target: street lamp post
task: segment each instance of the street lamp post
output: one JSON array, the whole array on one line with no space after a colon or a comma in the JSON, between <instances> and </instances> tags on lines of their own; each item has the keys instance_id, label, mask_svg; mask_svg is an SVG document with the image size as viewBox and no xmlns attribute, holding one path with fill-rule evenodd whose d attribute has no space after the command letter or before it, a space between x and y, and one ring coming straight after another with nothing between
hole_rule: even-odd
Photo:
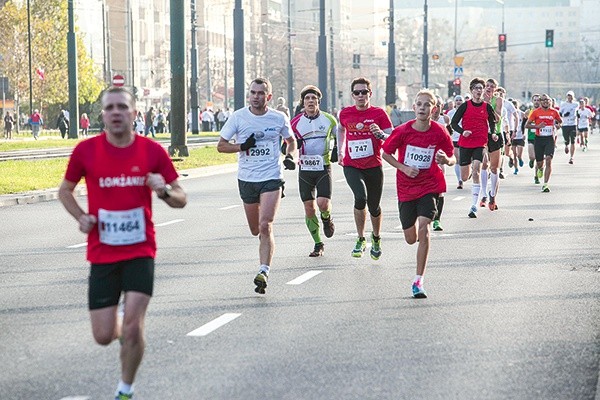
<instances>
[{"instance_id":1,"label":"street lamp post","mask_svg":"<svg viewBox=\"0 0 600 400\"><path fill-rule=\"evenodd\" d=\"M77 49L74 24L74 9L73 0L68 0L68 31L67 35L68 53L68 80L69 102L69 111L70 121L69 125L68 138L75 139L78 137L79 125L78 93L77 70Z\"/></svg>"},{"instance_id":2,"label":"street lamp post","mask_svg":"<svg viewBox=\"0 0 600 400\"><path fill-rule=\"evenodd\" d=\"M319 86L322 91L322 97L321 102L323 110L329 110L328 104L327 87L327 46L325 30L325 0L320 0L320 32L318 44L318 74Z\"/></svg>"},{"instance_id":3,"label":"street lamp post","mask_svg":"<svg viewBox=\"0 0 600 400\"><path fill-rule=\"evenodd\" d=\"M33 94L32 81L33 83L32 74L32 60L31 31L30 4L30 0L27 0L27 14L28 36L28 56L29 78L29 114L31 115L33 112Z\"/></svg>"},{"instance_id":4,"label":"street lamp post","mask_svg":"<svg viewBox=\"0 0 600 400\"><path fill-rule=\"evenodd\" d=\"M428 73L428 9L427 0L424 0L424 24L423 45L423 49L422 72L422 88L428 88L429 84L428 83L429 78Z\"/></svg>"},{"instance_id":5,"label":"street lamp post","mask_svg":"<svg viewBox=\"0 0 600 400\"><path fill-rule=\"evenodd\" d=\"M500 55L500 86L505 87L505 73L504 69L505 65L505 52L501 50ZM504 0L496 0L496 2L500 3L502 6L502 20L501 33L505 35L505 6L504 8L505 3Z\"/></svg>"},{"instance_id":6,"label":"street lamp post","mask_svg":"<svg viewBox=\"0 0 600 400\"><path fill-rule=\"evenodd\" d=\"M197 88L198 80L198 73L197 64L198 62L196 36L196 0L191 0L191 65L190 98L191 116L190 127L193 135L199 134L198 121L199 108L198 101L198 92Z\"/></svg>"},{"instance_id":7,"label":"street lamp post","mask_svg":"<svg viewBox=\"0 0 600 400\"><path fill-rule=\"evenodd\" d=\"M389 30L388 53L388 74L386 82L386 105L394 104L396 101L396 93L395 88L396 84L395 61L395 51L394 26L395 22L394 17L394 0L390 0L389 5Z\"/></svg>"},{"instance_id":8,"label":"street lamp post","mask_svg":"<svg viewBox=\"0 0 600 400\"><path fill-rule=\"evenodd\" d=\"M233 18L234 26L234 106L235 110L243 108L245 104L245 74L244 63L245 59L244 54L244 25L242 4L242 0L235 0L235 6Z\"/></svg>"},{"instance_id":9,"label":"street lamp post","mask_svg":"<svg viewBox=\"0 0 600 400\"><path fill-rule=\"evenodd\" d=\"M288 0L287 3L288 12L287 29L288 37L287 56L288 60L287 69L287 96L288 105L292 110L293 106L294 95L293 84L293 77L292 54L292 50L291 35L292 37L291 28L291 0Z\"/></svg>"}]
</instances>

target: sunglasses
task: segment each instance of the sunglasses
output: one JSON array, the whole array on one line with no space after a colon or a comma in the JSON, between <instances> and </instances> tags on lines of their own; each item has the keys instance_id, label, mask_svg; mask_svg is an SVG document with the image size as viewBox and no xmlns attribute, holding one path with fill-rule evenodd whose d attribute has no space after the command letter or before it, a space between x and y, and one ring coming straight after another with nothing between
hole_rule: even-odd
<instances>
[{"instance_id":1,"label":"sunglasses","mask_svg":"<svg viewBox=\"0 0 600 400\"><path fill-rule=\"evenodd\" d=\"M366 89L362 89L364 90L354 90L353 89L352 94L356 96L361 95L366 95L370 93L370 91Z\"/></svg>"}]
</instances>

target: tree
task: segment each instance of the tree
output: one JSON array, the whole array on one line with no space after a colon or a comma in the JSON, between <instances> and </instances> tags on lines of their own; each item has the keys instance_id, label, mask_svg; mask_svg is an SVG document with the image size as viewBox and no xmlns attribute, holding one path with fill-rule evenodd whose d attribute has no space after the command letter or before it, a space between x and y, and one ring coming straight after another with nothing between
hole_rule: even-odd
<instances>
[{"instance_id":1,"label":"tree","mask_svg":"<svg viewBox=\"0 0 600 400\"><path fill-rule=\"evenodd\" d=\"M31 0L30 5L32 67L32 77L33 103L41 106L68 102L68 85L67 33L68 29L67 0ZM8 77L15 95L19 100L28 97L29 89L27 16L26 2L9 1L0 11L0 36L9 39L4 42L4 74ZM79 104L95 102L104 86L84 46L81 36L77 34L79 95ZM38 70L43 71L43 77L36 73Z\"/></svg>"}]
</instances>

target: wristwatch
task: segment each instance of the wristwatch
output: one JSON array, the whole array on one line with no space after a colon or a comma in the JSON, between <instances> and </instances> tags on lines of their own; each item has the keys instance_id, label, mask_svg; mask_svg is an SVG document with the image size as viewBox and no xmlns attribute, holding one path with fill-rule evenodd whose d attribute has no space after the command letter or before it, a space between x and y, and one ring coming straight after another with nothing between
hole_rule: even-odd
<instances>
[{"instance_id":1,"label":"wristwatch","mask_svg":"<svg viewBox=\"0 0 600 400\"><path fill-rule=\"evenodd\" d=\"M170 193L172 189L171 185L167 184L164 188L164 192L162 195L158 195L157 197L162 200L166 199L170 197Z\"/></svg>"}]
</instances>

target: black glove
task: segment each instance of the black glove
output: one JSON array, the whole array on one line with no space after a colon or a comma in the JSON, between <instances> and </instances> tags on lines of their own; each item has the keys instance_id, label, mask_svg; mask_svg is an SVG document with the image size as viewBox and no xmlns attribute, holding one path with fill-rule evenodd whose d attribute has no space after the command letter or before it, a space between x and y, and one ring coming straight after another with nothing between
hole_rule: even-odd
<instances>
[{"instance_id":1,"label":"black glove","mask_svg":"<svg viewBox=\"0 0 600 400\"><path fill-rule=\"evenodd\" d=\"M334 163L337 162L338 162L338 152L337 145L333 147L332 152L330 159L330 161Z\"/></svg>"},{"instance_id":2,"label":"black glove","mask_svg":"<svg viewBox=\"0 0 600 400\"><path fill-rule=\"evenodd\" d=\"M299 137L296 137L297 147L298 148L300 148L302 146L304 141L303 138Z\"/></svg>"},{"instance_id":3,"label":"black glove","mask_svg":"<svg viewBox=\"0 0 600 400\"><path fill-rule=\"evenodd\" d=\"M286 155L284 160L283 161L284 166L286 170L295 170L296 166L296 164L293 159L293 156L289 154L287 155Z\"/></svg>"},{"instance_id":4,"label":"black glove","mask_svg":"<svg viewBox=\"0 0 600 400\"><path fill-rule=\"evenodd\" d=\"M256 146L256 142L255 135L253 132L246 140L245 142L240 145L240 147L241 151L245 151L251 148L257 147Z\"/></svg>"}]
</instances>

